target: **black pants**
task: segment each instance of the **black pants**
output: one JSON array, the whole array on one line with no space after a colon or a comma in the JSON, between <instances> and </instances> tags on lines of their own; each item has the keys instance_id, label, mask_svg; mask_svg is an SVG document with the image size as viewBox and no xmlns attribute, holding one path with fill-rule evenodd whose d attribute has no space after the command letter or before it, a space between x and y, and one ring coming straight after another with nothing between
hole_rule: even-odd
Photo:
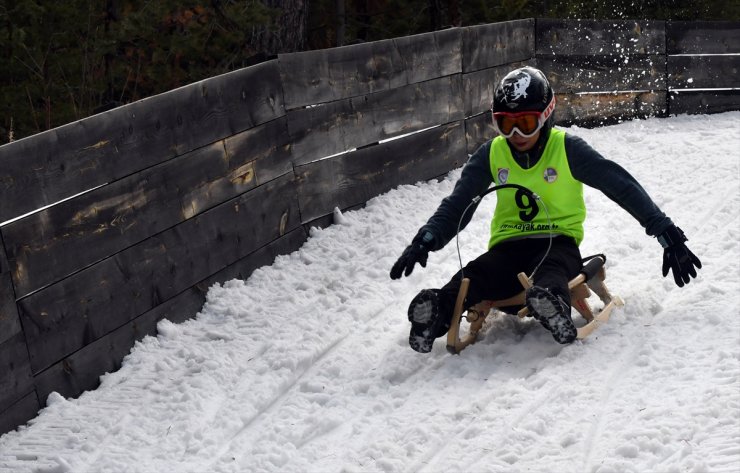
<instances>
[{"instance_id":1,"label":"black pants","mask_svg":"<svg viewBox=\"0 0 740 473\"><path fill-rule=\"evenodd\" d=\"M523 272L529 276L542 259L547 251L549 238L528 238L502 242L466 265L463 276L470 279L470 285L464 307L471 307L484 300L499 300L508 298L520 293L523 289L517 277L518 273ZM570 306L570 293L567 283L578 274L582 266L580 251L574 240L563 235L552 238L552 247L534 276L534 284L548 289L554 294L560 296ZM461 282L460 271L440 290L440 311L442 316L447 318L447 322L444 326L444 331L436 336L442 336L449 328Z\"/></svg>"}]
</instances>

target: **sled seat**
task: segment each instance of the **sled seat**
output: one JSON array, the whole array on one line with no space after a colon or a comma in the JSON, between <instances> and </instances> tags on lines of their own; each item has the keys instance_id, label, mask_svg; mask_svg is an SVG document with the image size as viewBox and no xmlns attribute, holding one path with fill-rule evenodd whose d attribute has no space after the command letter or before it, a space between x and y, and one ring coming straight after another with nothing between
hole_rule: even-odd
<instances>
[{"instance_id":1,"label":"sled seat","mask_svg":"<svg viewBox=\"0 0 740 473\"><path fill-rule=\"evenodd\" d=\"M620 297L611 295L605 284L605 272L604 265L607 258L603 255L597 255L587 259L578 276L571 280L568 285L571 293L571 304L582 316L586 321L585 325L577 329L577 339L584 339L602 324L607 322L613 309L625 305ZM464 336L460 337L460 331L464 302L467 295L470 279L464 278L458 293L450 328L447 335L447 350L453 354L458 354L466 347L476 341L478 333L488 315L497 310L516 314L521 318L529 316L529 311L525 304L525 291L533 285L524 273L519 273L518 278L523 287L522 292L507 299L492 301L484 301L466 309L466 319L470 324L468 331ZM594 314L587 300L591 296L591 291L597 294L604 306L598 314Z\"/></svg>"}]
</instances>

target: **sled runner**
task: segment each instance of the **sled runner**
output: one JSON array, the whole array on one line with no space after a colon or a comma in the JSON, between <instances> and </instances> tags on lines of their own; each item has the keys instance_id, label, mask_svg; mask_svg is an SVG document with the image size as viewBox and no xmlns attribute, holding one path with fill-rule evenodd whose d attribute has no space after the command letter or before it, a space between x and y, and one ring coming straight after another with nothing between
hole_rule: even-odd
<instances>
[{"instance_id":1,"label":"sled runner","mask_svg":"<svg viewBox=\"0 0 740 473\"><path fill-rule=\"evenodd\" d=\"M602 324L607 322L615 307L625 305L620 297L611 295L604 282L605 278L604 264L606 259L604 255L596 255L588 260L577 277L571 280L568 285L571 292L572 307L580 313L587 323L583 326L577 329L577 339L584 339ZM525 291L533 285L524 273L519 273L518 277L523 287L523 291L515 296L504 300L488 301L483 301L473 307L467 308L466 319L470 324L468 332L461 338L460 331L464 303L470 282L468 278L464 278L458 293L450 328L447 337L447 350L453 354L458 354L466 347L476 341L477 335L482 327L486 317L497 309L504 308L519 307L517 314L520 318L528 316L529 312L525 304ZM595 316L587 300L592 291L597 294L605 306Z\"/></svg>"}]
</instances>

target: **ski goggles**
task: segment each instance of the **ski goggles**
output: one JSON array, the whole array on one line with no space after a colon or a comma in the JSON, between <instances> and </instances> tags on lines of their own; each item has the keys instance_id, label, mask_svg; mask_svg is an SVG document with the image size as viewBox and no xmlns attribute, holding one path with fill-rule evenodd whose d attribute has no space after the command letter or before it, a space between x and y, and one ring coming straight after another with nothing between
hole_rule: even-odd
<instances>
[{"instance_id":1,"label":"ski goggles","mask_svg":"<svg viewBox=\"0 0 740 473\"><path fill-rule=\"evenodd\" d=\"M493 113L493 124L495 129L498 133L506 138L510 138L516 132L525 138L533 137L544 125L552 113L555 107L555 95L552 99L544 111L502 112Z\"/></svg>"}]
</instances>

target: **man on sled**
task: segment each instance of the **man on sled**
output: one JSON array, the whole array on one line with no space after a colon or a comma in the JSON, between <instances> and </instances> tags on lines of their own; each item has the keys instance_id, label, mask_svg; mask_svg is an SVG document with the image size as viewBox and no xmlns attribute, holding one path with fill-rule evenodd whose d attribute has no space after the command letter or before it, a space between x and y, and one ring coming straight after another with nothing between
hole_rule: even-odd
<instances>
[{"instance_id":1,"label":"man on sled","mask_svg":"<svg viewBox=\"0 0 740 473\"><path fill-rule=\"evenodd\" d=\"M576 339L577 331L571 317L571 299L568 282L579 274L583 266L579 246L583 238L586 211L583 196L583 184L598 189L632 215L645 228L647 235L656 236L664 249L663 276L670 269L677 285L682 286L697 275L695 268L702 268L699 259L686 247L684 234L656 205L635 178L619 165L603 157L583 140L553 127L554 93L545 75L538 68L522 67L507 74L496 88L492 107L494 126L499 136L481 146L468 160L451 195L445 198L430 219L421 228L391 269L390 276L394 279L410 275L417 262L425 268L429 252L441 249L469 222L478 203L468 206L491 185L514 184L528 188L541 200L541 205L526 191L509 188L497 190L497 202L492 222L488 250L464 267L464 276L470 281L464 306L471 307L482 301L507 299L521 292L522 286L516 275L522 272L531 275L533 285L526 290L525 303L529 313L551 332L556 341L563 344L571 343ZM444 335L449 330L462 280L459 272L441 289L424 289L409 303L408 318L411 323L409 344L416 352L429 353L435 339Z\"/></svg>"}]
</instances>

